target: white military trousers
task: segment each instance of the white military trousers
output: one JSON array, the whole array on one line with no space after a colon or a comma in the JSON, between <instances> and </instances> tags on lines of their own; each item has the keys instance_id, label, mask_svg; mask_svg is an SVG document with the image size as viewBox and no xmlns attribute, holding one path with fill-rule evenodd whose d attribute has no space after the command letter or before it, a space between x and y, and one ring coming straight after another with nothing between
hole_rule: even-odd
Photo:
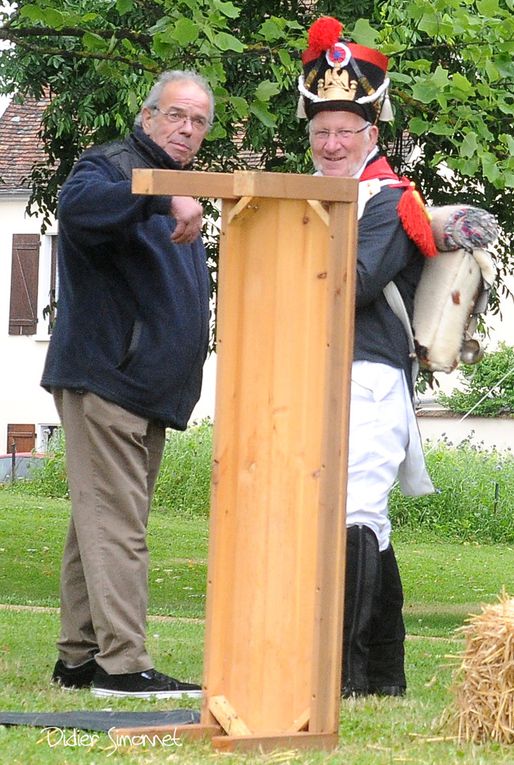
<instances>
[{"instance_id":1,"label":"white military trousers","mask_svg":"<svg viewBox=\"0 0 514 765\"><path fill-rule=\"evenodd\" d=\"M358 524L366 525L374 531L378 539L380 551L386 550L390 542L391 526L388 509L388 496L397 478L404 493L415 495L431 493L434 489L426 471L420 436L404 372L384 364L366 361L355 361L352 366L347 503L347 526Z\"/></svg>"}]
</instances>

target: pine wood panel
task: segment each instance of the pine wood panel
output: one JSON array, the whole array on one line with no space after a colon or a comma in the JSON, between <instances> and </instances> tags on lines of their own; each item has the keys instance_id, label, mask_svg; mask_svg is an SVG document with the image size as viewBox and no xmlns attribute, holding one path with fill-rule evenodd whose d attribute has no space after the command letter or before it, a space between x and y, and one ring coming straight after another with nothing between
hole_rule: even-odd
<instances>
[{"instance_id":1,"label":"pine wood panel","mask_svg":"<svg viewBox=\"0 0 514 765\"><path fill-rule=\"evenodd\" d=\"M351 180L249 172L222 174L135 170L132 188L135 192L219 197L223 198L218 292L218 371L213 463L202 722L197 731L239 727L240 736L225 735L212 739L215 748L271 749L282 746L333 748L337 743L344 573L346 469L350 371L353 341L357 181Z\"/></svg>"},{"instance_id":2,"label":"pine wood panel","mask_svg":"<svg viewBox=\"0 0 514 765\"><path fill-rule=\"evenodd\" d=\"M132 190L134 194L160 194L165 195L176 194L211 198L236 199L245 196L259 196L268 198L303 199L310 198L314 200L352 202L355 197L357 182L351 179L321 177L282 173L271 173L259 171L236 171L232 173L223 173L171 170L137 169L133 171Z\"/></svg>"},{"instance_id":3,"label":"pine wood panel","mask_svg":"<svg viewBox=\"0 0 514 765\"><path fill-rule=\"evenodd\" d=\"M354 299L356 272L352 256L356 248L357 230L354 219L355 211L352 205L332 205L330 220L330 260L329 271L332 276L334 288L329 291L329 299L333 299L332 318L329 328L331 354L326 383L323 418L327 426L324 430L322 448L325 480L321 482L316 581L316 598L314 618L314 635L312 659L312 697L316 702L312 704L309 731L320 733L331 733L337 730L339 716L342 650L342 623L343 619L346 530L345 516L348 457L348 444L351 366L353 357ZM346 253L348 257L341 257L339 253ZM327 661L327 650L331 657Z\"/></svg>"},{"instance_id":4,"label":"pine wood panel","mask_svg":"<svg viewBox=\"0 0 514 765\"><path fill-rule=\"evenodd\" d=\"M218 368L209 571L205 680L208 696L223 694L252 731L288 732L296 719L304 716L311 703L318 548L320 493L326 455L324 420L328 357L334 331L328 320L334 309L329 292L336 290L341 302L341 284L336 288L334 268L329 272L330 236L327 226L306 201L252 199L238 223L237 215L228 226L233 204L225 202L219 279ZM335 504L341 514L341 469L330 490L338 492ZM338 400L342 394L337 362L339 389L332 392ZM344 254L339 251L331 257L340 261ZM343 245L339 236L335 246Z\"/></svg>"}]
</instances>

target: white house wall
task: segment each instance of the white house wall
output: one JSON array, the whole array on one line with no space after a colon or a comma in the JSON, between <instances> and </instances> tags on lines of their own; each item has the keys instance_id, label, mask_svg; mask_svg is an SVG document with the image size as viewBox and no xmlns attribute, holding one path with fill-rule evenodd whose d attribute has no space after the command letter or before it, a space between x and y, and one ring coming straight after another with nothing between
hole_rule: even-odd
<instances>
[{"instance_id":1,"label":"white house wall","mask_svg":"<svg viewBox=\"0 0 514 765\"><path fill-rule=\"evenodd\" d=\"M42 307L46 304L47 290L39 290L38 323L37 335L15 336L8 334L11 279L12 243L13 234L40 234L40 220L25 215L26 195L0 195L0 357L2 361L2 373L0 385L0 455L7 450L7 424L36 424L36 450L43 446L44 435L42 431L45 426L58 424L58 418L51 395L42 389L39 384L48 345L48 336L42 314ZM48 254L45 250L50 240L42 238L42 246L40 254L39 284L49 283Z\"/></svg>"}]
</instances>

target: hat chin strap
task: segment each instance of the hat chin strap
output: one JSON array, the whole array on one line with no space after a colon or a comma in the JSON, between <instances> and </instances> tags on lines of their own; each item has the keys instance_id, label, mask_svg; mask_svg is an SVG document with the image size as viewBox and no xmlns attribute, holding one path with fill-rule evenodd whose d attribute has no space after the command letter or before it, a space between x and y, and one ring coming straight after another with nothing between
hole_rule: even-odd
<instances>
[{"instance_id":1,"label":"hat chin strap","mask_svg":"<svg viewBox=\"0 0 514 765\"><path fill-rule=\"evenodd\" d=\"M390 78L385 78L384 82L371 94L367 96L363 96L355 100L356 103L363 104L372 103L379 99L382 94L386 93L390 83Z\"/></svg>"},{"instance_id":2,"label":"hat chin strap","mask_svg":"<svg viewBox=\"0 0 514 765\"><path fill-rule=\"evenodd\" d=\"M315 94L310 92L304 85L304 77L302 73L298 78L298 89L302 95L312 102L319 102L324 100Z\"/></svg>"}]
</instances>

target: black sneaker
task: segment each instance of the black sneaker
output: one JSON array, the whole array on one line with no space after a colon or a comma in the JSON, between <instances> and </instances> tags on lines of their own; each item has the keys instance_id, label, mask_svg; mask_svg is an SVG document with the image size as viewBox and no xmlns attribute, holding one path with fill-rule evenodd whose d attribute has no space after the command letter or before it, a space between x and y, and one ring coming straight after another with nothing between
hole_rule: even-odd
<instances>
[{"instance_id":1,"label":"black sneaker","mask_svg":"<svg viewBox=\"0 0 514 765\"><path fill-rule=\"evenodd\" d=\"M51 678L51 682L60 686L66 689L76 689L88 687L92 684L93 678L98 666L95 660L91 659L76 667L67 667L65 663L59 659L56 663Z\"/></svg>"},{"instance_id":2,"label":"black sneaker","mask_svg":"<svg viewBox=\"0 0 514 765\"><path fill-rule=\"evenodd\" d=\"M92 685L92 694L99 697L164 698L179 698L183 697L196 698L201 698L202 694L201 686L182 682L152 669L141 672L122 674L108 674L101 667L97 666Z\"/></svg>"}]
</instances>

